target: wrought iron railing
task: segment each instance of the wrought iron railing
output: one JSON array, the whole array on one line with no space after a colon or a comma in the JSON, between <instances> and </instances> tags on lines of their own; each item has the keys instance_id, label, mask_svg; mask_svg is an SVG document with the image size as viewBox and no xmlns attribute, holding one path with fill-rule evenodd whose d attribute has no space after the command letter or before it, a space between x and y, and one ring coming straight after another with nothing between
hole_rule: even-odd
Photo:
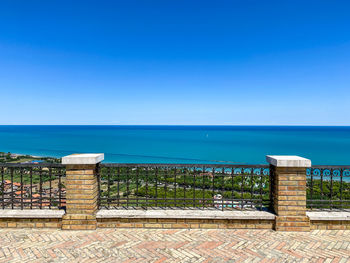
<instances>
[{"instance_id":1,"label":"wrought iron railing","mask_svg":"<svg viewBox=\"0 0 350 263\"><path fill-rule=\"evenodd\" d=\"M268 210L270 203L269 186L270 182L269 175L269 166L265 165L238 165L188 164L130 164L107 163L99 165L99 208L113 209L138 208L142 209L149 208L174 208L185 209L194 208L198 209L243 210Z\"/></svg>"},{"instance_id":2,"label":"wrought iron railing","mask_svg":"<svg viewBox=\"0 0 350 263\"><path fill-rule=\"evenodd\" d=\"M0 164L0 175L1 179L0 192L0 208L5 209L61 209L65 208L66 200L64 182L65 184L65 166L60 164L43 163L39 164L16 164L8 163L6 164Z\"/></svg>"},{"instance_id":3,"label":"wrought iron railing","mask_svg":"<svg viewBox=\"0 0 350 263\"><path fill-rule=\"evenodd\" d=\"M311 166L313 167L307 170L307 208L313 210L350 210L350 166Z\"/></svg>"},{"instance_id":4,"label":"wrought iron railing","mask_svg":"<svg viewBox=\"0 0 350 263\"><path fill-rule=\"evenodd\" d=\"M271 200L270 193L270 166L263 165L171 164L129 164L107 163L98 165L99 189L99 208L118 209L132 208L139 209L150 208L209 209L232 210L265 210L269 208ZM0 209L50 209L65 208L66 199L65 192L65 166L61 164L42 163L38 164L0 164ZM350 211L350 166L314 166L307 170L307 208L313 210L343 210Z\"/></svg>"}]
</instances>

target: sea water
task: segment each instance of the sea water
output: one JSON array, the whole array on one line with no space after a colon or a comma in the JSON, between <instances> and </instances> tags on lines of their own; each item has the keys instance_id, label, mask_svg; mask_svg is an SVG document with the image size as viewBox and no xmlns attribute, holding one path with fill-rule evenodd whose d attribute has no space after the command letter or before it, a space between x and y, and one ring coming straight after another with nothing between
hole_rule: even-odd
<instances>
[{"instance_id":1,"label":"sea water","mask_svg":"<svg viewBox=\"0 0 350 263\"><path fill-rule=\"evenodd\" d=\"M0 152L8 152L41 156L61 157L73 153L105 153L105 162L136 163L215 163L266 164L265 155L297 155L311 159L313 164L336 165L350 165L350 127L281 126L0 126Z\"/></svg>"}]
</instances>

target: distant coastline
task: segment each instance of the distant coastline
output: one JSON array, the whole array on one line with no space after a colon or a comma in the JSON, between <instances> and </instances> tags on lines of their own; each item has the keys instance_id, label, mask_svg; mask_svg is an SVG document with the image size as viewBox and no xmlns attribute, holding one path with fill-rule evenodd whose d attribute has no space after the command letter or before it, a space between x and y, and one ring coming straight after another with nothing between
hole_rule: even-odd
<instances>
[{"instance_id":1,"label":"distant coastline","mask_svg":"<svg viewBox=\"0 0 350 263\"><path fill-rule=\"evenodd\" d=\"M22 154L7 152L1 152L0 150L0 163L19 163L23 164L34 163L45 162L52 163L56 163L60 162L60 159L58 158L46 156L38 156L34 155Z\"/></svg>"}]
</instances>

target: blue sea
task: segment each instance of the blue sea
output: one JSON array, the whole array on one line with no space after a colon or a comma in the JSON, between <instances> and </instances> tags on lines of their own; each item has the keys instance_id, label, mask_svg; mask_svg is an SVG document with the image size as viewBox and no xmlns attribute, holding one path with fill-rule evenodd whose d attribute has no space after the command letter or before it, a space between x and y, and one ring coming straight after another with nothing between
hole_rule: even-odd
<instances>
[{"instance_id":1,"label":"blue sea","mask_svg":"<svg viewBox=\"0 0 350 263\"><path fill-rule=\"evenodd\" d=\"M0 126L0 152L7 152L45 156L60 157L74 153L105 153L105 162L152 163L228 163L251 164L266 164L265 155L297 155L311 159L313 164L342 165L350 165L350 127L283 126Z\"/></svg>"}]
</instances>

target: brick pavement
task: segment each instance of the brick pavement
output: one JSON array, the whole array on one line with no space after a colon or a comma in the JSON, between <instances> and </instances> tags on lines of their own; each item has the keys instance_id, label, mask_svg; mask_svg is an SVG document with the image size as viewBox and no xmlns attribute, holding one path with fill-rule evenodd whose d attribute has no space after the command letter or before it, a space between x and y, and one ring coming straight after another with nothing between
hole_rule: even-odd
<instances>
[{"instance_id":1,"label":"brick pavement","mask_svg":"<svg viewBox=\"0 0 350 263\"><path fill-rule=\"evenodd\" d=\"M42 229L0 229L0 262L158 262L284 262L350 262L350 231L336 230L316 230L309 232L277 232L270 230L229 230L217 229L213 230L199 229L194 230L180 229L100 229L92 231L69 231Z\"/></svg>"}]
</instances>

